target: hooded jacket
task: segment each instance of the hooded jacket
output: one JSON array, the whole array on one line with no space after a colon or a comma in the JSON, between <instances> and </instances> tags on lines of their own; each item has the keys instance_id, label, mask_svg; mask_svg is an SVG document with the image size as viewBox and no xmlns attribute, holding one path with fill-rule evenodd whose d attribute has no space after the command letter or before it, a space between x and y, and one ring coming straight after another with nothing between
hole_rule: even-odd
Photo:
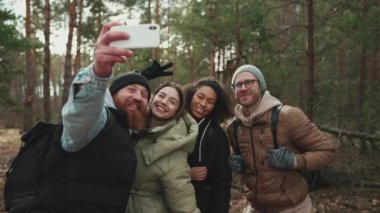
<instances>
[{"instance_id":1,"label":"hooded jacket","mask_svg":"<svg viewBox=\"0 0 380 213\"><path fill-rule=\"evenodd\" d=\"M301 170L319 170L330 163L335 161L335 149L328 139L307 117L300 109L290 106L283 106L279 116L277 131L277 142L279 146L285 146L292 152L296 154L296 166L291 170L282 170L269 166L266 155L267 151L274 148L272 137L270 117L271 117L271 109L281 103L266 90L256 111L248 117L244 116L242 105L237 105L235 109L235 115L241 122L237 129L237 135L240 151L244 161L245 170L242 175L242 179L245 185L248 190L246 196L251 205L257 210L265 212L277 212L291 208L297 205L303 201L308 193L308 185L300 173ZM234 139L233 133L233 125L229 125L227 129L228 134L231 144Z\"/></svg>"},{"instance_id":2,"label":"hooded jacket","mask_svg":"<svg viewBox=\"0 0 380 213\"><path fill-rule=\"evenodd\" d=\"M179 118L171 121L165 125L156 127L151 130L139 140L135 148L137 160L137 169L128 204L128 213L154 213L177 212L199 212L196 203L194 189L191 183L190 168L187 162L187 156L194 148L195 142L198 132L198 125L188 113Z\"/></svg>"},{"instance_id":3,"label":"hooded jacket","mask_svg":"<svg viewBox=\"0 0 380 213\"><path fill-rule=\"evenodd\" d=\"M201 166L206 166L208 171L207 174L207 178L203 181L193 181L197 199L197 205L203 213L213 212L218 213L229 212L230 193L231 185L231 170L228 165L228 160L230 153L228 139L224 130L215 122L209 119L202 119L199 123L199 133L194 151L189 155L188 160L190 167Z\"/></svg>"}]
</instances>

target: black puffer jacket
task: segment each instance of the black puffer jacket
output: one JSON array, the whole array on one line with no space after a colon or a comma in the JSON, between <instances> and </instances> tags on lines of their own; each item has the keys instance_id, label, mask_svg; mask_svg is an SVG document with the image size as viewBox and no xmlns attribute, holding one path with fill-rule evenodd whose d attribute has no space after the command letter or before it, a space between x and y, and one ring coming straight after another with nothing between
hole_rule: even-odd
<instances>
[{"instance_id":1,"label":"black puffer jacket","mask_svg":"<svg viewBox=\"0 0 380 213\"><path fill-rule=\"evenodd\" d=\"M103 129L89 144L78 152L70 153L63 150L61 146L60 137L54 138L53 145L47 154L43 167L43 175L36 202L32 212L71 213L125 213L128 200L136 169L136 159L134 149L134 141L132 141L128 126L125 120L116 110L111 109L112 115Z\"/></svg>"},{"instance_id":2,"label":"black puffer jacket","mask_svg":"<svg viewBox=\"0 0 380 213\"><path fill-rule=\"evenodd\" d=\"M230 190L231 186L231 171L228 165L228 159L230 155L229 143L225 131L216 123L208 119L204 119L199 122L199 133L194 151L189 155L188 160L190 167L202 166L206 166L208 170L207 178L203 181L192 181L196 192L197 204L202 213L209 213L213 212L224 213L229 213Z\"/></svg>"}]
</instances>

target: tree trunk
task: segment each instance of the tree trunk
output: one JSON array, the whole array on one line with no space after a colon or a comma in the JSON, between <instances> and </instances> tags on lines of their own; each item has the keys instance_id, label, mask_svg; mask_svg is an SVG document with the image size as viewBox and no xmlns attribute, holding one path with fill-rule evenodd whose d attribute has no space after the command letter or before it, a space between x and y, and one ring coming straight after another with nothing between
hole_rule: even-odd
<instances>
[{"instance_id":1,"label":"tree trunk","mask_svg":"<svg viewBox=\"0 0 380 213\"><path fill-rule=\"evenodd\" d=\"M68 95L73 75L72 74L72 57L71 53L72 45L73 34L76 16L76 12L77 0L73 0L70 4L69 11L69 22L68 37L66 47L66 52L64 70L64 77L63 90L61 103L63 107L64 103L65 104L68 98Z\"/></svg>"},{"instance_id":2,"label":"tree trunk","mask_svg":"<svg viewBox=\"0 0 380 213\"><path fill-rule=\"evenodd\" d=\"M171 50L173 46L173 45L170 44L166 49L166 61L169 62L173 62L173 60L171 58ZM168 22L167 31L167 37L170 38L171 32L171 25L169 17L168 18L167 24Z\"/></svg>"},{"instance_id":3,"label":"tree trunk","mask_svg":"<svg viewBox=\"0 0 380 213\"><path fill-rule=\"evenodd\" d=\"M151 9L152 5L151 7L152 3L152 0L148 0L148 15L147 19L148 17L148 22L151 23L152 21Z\"/></svg>"},{"instance_id":4,"label":"tree trunk","mask_svg":"<svg viewBox=\"0 0 380 213\"><path fill-rule=\"evenodd\" d=\"M148 3L148 23L152 23L153 22L152 13L152 0L149 0ZM149 57L151 59L155 59L155 53L154 49L152 49L149 54L150 54Z\"/></svg>"},{"instance_id":5,"label":"tree trunk","mask_svg":"<svg viewBox=\"0 0 380 213\"><path fill-rule=\"evenodd\" d=\"M81 66L80 62L81 56L81 44L82 28L81 30L82 24L83 6L83 0L79 0L79 11L77 23L77 31L76 35L77 37L77 41L76 54L74 62L74 75L76 75Z\"/></svg>"},{"instance_id":6,"label":"tree trunk","mask_svg":"<svg viewBox=\"0 0 380 213\"><path fill-rule=\"evenodd\" d=\"M243 53L244 39L241 35L242 24L240 22L241 13L242 13L241 6L239 1L237 1L235 7L235 11L236 25L233 32L236 38L236 57L234 58L230 56L231 59L226 62L225 73L223 73L225 81L229 81L231 79L234 72L237 69L241 62L243 57Z\"/></svg>"},{"instance_id":7,"label":"tree trunk","mask_svg":"<svg viewBox=\"0 0 380 213\"><path fill-rule=\"evenodd\" d=\"M50 122L51 118L51 109L50 88L50 66L51 62L50 43L50 27L51 13L50 2L49 0L45 0L44 15L45 16L44 33L45 42L44 47L44 55L43 76L43 99L44 119L46 122Z\"/></svg>"},{"instance_id":8,"label":"tree trunk","mask_svg":"<svg viewBox=\"0 0 380 213\"><path fill-rule=\"evenodd\" d=\"M342 82L342 78L343 80L346 75L345 74L345 56L344 47L340 47L342 48L339 48L338 62L338 90L339 92L344 90L344 85ZM338 100L338 107L337 107L339 114L343 111L343 107L344 105L342 97L339 97ZM342 128L343 126L343 122L341 118L338 118L337 124L339 128Z\"/></svg>"},{"instance_id":9,"label":"tree trunk","mask_svg":"<svg viewBox=\"0 0 380 213\"><path fill-rule=\"evenodd\" d=\"M189 54L189 67L193 68L196 67L195 60L194 52L194 48L191 46L189 46L187 50ZM191 73L190 74L191 78L191 82L193 82L195 79L197 75L196 70L197 69L190 69Z\"/></svg>"},{"instance_id":10,"label":"tree trunk","mask_svg":"<svg viewBox=\"0 0 380 213\"><path fill-rule=\"evenodd\" d=\"M157 24L160 24L160 17L161 19L160 14L160 0L156 0L155 14L156 16L155 15L155 20Z\"/></svg>"},{"instance_id":11,"label":"tree trunk","mask_svg":"<svg viewBox=\"0 0 380 213\"><path fill-rule=\"evenodd\" d=\"M359 115L358 113L359 119L359 131L363 131L365 130L364 117L363 107L365 100L365 86L366 74L367 60L365 42L362 38L360 44L361 49L360 64L359 85L359 95L358 99L359 109ZM366 0L361 0L361 5L362 15L364 22L366 22L367 12L368 9ZM367 149L367 145L365 140L361 140L360 149L360 153L362 154L366 154L368 150Z\"/></svg>"},{"instance_id":12,"label":"tree trunk","mask_svg":"<svg viewBox=\"0 0 380 213\"><path fill-rule=\"evenodd\" d=\"M307 33L307 50L306 50L308 69L307 73L306 86L306 115L310 118L308 119L313 120L313 113L314 91L314 76L315 68L314 64L315 60L314 45L314 19L313 0L306 0L307 13L306 17L307 17L306 23Z\"/></svg>"},{"instance_id":13,"label":"tree trunk","mask_svg":"<svg viewBox=\"0 0 380 213\"><path fill-rule=\"evenodd\" d=\"M35 92L36 60L36 54L34 49L30 49L26 51L26 82L24 102L24 113L23 115L24 119L23 126L23 130L26 131L32 127L34 123L34 113L33 109L35 96ZM26 9L25 30L26 38L32 41L33 34L31 24L31 0L26 0Z\"/></svg>"},{"instance_id":14,"label":"tree trunk","mask_svg":"<svg viewBox=\"0 0 380 213\"><path fill-rule=\"evenodd\" d=\"M160 10L160 0L156 0L155 13L155 22L160 25L161 21ZM158 59L160 57L159 54L160 49L159 48L155 48L153 49L152 49L150 58L153 59Z\"/></svg>"},{"instance_id":15,"label":"tree trunk","mask_svg":"<svg viewBox=\"0 0 380 213\"><path fill-rule=\"evenodd\" d=\"M210 26L211 28L211 32L209 40L210 47L209 50L209 54L210 68L209 66L210 75L209 75L211 79L215 79L215 51L216 41L215 37L216 29L215 22L216 4L214 1L210 1L210 3L208 3L208 10L209 16L208 14Z\"/></svg>"},{"instance_id":16,"label":"tree trunk","mask_svg":"<svg viewBox=\"0 0 380 213\"><path fill-rule=\"evenodd\" d=\"M210 68L210 75L208 76L212 79L215 79L215 60L214 62L215 58L215 47L213 43L210 43L210 48L209 55L210 65L209 70Z\"/></svg>"}]
</instances>

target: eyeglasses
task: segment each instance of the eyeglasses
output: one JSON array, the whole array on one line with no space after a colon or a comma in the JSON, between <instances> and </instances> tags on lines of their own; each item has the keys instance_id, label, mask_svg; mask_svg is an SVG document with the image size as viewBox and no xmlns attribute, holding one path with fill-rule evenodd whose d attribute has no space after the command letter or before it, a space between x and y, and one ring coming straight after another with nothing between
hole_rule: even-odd
<instances>
[{"instance_id":1,"label":"eyeglasses","mask_svg":"<svg viewBox=\"0 0 380 213\"><path fill-rule=\"evenodd\" d=\"M237 82L232 85L232 88L236 91L240 90L241 89L244 84L247 89L248 89L252 87L253 87L255 81L259 82L257 81L259 80L247 79L249 80L245 80L241 82Z\"/></svg>"}]
</instances>

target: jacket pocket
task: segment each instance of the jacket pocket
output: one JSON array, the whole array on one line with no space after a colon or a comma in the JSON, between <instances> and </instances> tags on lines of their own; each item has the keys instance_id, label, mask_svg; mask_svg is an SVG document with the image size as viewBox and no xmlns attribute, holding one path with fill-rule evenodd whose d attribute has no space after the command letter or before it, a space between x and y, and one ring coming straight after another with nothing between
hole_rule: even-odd
<instances>
[{"instance_id":1,"label":"jacket pocket","mask_svg":"<svg viewBox=\"0 0 380 213\"><path fill-rule=\"evenodd\" d=\"M304 200L304 199L307 194L307 185L305 181L301 175L296 171L290 171L286 173L282 187L283 196L289 199L293 205L300 203L300 201Z\"/></svg>"}]
</instances>

